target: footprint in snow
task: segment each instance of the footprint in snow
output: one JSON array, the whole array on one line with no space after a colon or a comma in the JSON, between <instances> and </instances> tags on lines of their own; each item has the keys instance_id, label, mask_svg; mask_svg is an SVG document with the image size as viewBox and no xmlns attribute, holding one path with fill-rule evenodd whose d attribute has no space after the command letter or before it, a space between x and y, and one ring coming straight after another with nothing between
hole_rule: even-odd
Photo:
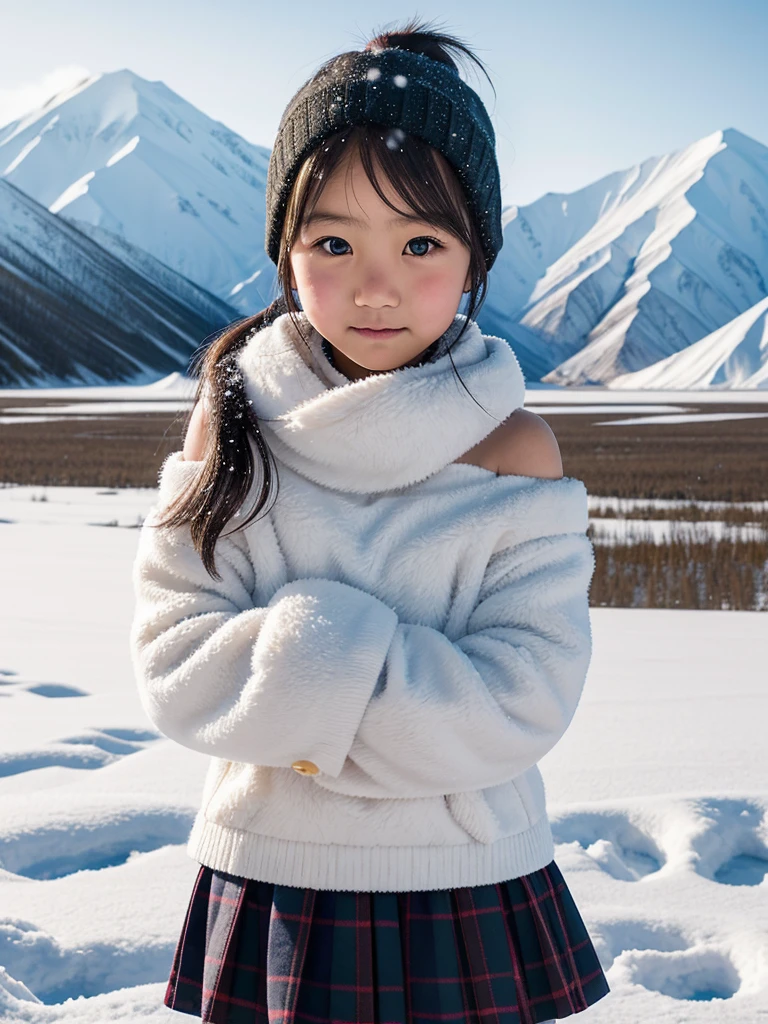
<instances>
[{"instance_id":1,"label":"footprint in snow","mask_svg":"<svg viewBox=\"0 0 768 1024\"><path fill-rule=\"evenodd\" d=\"M730 1000L738 993L744 981L732 960L722 949L705 943L700 943L687 949L668 952L652 950L628 950L617 959L612 977L617 985L624 983L635 984L677 1000L694 1001Z\"/></svg>"},{"instance_id":2,"label":"footprint in snow","mask_svg":"<svg viewBox=\"0 0 768 1024\"><path fill-rule=\"evenodd\" d=\"M24 691L33 693L40 696L51 698L76 697L81 697L90 696L90 693L77 687L66 684L54 683L39 683L21 687Z\"/></svg>"},{"instance_id":3,"label":"footprint in snow","mask_svg":"<svg viewBox=\"0 0 768 1024\"><path fill-rule=\"evenodd\" d=\"M17 682L11 677L17 674L11 670L6 670L0 669L0 687L13 685ZM10 697L12 694L6 691L0 690L0 697Z\"/></svg>"},{"instance_id":4,"label":"footprint in snow","mask_svg":"<svg viewBox=\"0 0 768 1024\"><path fill-rule=\"evenodd\" d=\"M759 984L759 963L755 961L754 977L735 966L739 958L729 956L721 937L713 941L691 937L684 929L656 920L627 919L600 924L594 931L595 947L604 970L612 970L612 981L615 988L628 984L634 984L677 1000L690 1001L707 1001L733 998L743 986L750 989Z\"/></svg>"},{"instance_id":5,"label":"footprint in snow","mask_svg":"<svg viewBox=\"0 0 768 1024\"><path fill-rule=\"evenodd\" d=\"M642 920L628 919L601 923L595 930L594 943L601 965L605 971L610 969L619 956L629 951L651 951L668 953L689 949L690 943L684 933L679 929L657 920Z\"/></svg>"},{"instance_id":6,"label":"footprint in snow","mask_svg":"<svg viewBox=\"0 0 768 1024\"><path fill-rule=\"evenodd\" d=\"M90 696L89 692L78 687L67 684L52 682L39 682L27 683L20 678L12 678L18 677L18 673L12 670L0 669L0 686L14 686L17 690L21 690L45 697L52 698ZM2 696L9 696L10 694L3 692Z\"/></svg>"},{"instance_id":7,"label":"footprint in snow","mask_svg":"<svg viewBox=\"0 0 768 1024\"><path fill-rule=\"evenodd\" d=\"M133 728L106 728L89 730L80 734L64 738L48 745L42 749L0 753L0 777L6 777L41 768L55 766L83 769L97 769L112 763L119 758L141 751L147 743L163 738L160 733L145 729Z\"/></svg>"},{"instance_id":8,"label":"footprint in snow","mask_svg":"<svg viewBox=\"0 0 768 1024\"><path fill-rule=\"evenodd\" d=\"M58 879L82 871L98 871L122 865L133 858L170 845L181 845L187 841L194 817L193 812L160 807L129 810L118 810L99 819L95 814L54 824L45 824L27 829L22 833L11 833L0 837L0 867L11 875L38 880ZM0 935L3 926L0 917Z\"/></svg>"},{"instance_id":9,"label":"footprint in snow","mask_svg":"<svg viewBox=\"0 0 768 1024\"><path fill-rule=\"evenodd\" d=\"M602 870L617 880L628 881L638 881L659 871L665 863L665 855L652 837L638 827L621 811L599 813L581 812L567 813L552 822L552 830L556 844L578 843Z\"/></svg>"},{"instance_id":10,"label":"footprint in snow","mask_svg":"<svg viewBox=\"0 0 768 1024\"><path fill-rule=\"evenodd\" d=\"M119 948L101 941L88 942L78 948L64 946L51 935L32 922L17 918L0 920L0 988L20 1001L19 1006L26 1009L37 1002L52 1007L72 999L95 997L112 991L165 980L172 962L173 944L143 944L133 948ZM60 1017L57 1008L52 1017L35 1015L34 1020L50 1020L73 1021L72 1011L64 1007ZM25 1012L25 1020L33 1020Z\"/></svg>"},{"instance_id":11,"label":"footprint in snow","mask_svg":"<svg viewBox=\"0 0 768 1024\"><path fill-rule=\"evenodd\" d=\"M694 855L694 868L697 873L718 883L739 886L760 886L768 874L768 845L766 841L768 818L766 807L757 801L728 798L705 798L694 802L701 824L700 832L691 842Z\"/></svg>"}]
</instances>

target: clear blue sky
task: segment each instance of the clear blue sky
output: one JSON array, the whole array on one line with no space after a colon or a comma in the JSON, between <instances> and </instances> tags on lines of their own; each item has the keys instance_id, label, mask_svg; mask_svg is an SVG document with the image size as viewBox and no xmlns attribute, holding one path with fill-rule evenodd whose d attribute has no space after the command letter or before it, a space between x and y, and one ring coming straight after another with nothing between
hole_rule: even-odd
<instances>
[{"instance_id":1,"label":"clear blue sky","mask_svg":"<svg viewBox=\"0 0 768 1024\"><path fill-rule=\"evenodd\" d=\"M733 127L768 145L768 0L551 0L421 1L417 7L395 0L386 3L310 0L265 4L241 0L71 0L67 3L39 0L31 5L5 4L0 45L0 122L7 123L20 96L30 96L45 76L68 66L104 73L125 67L150 80L159 79L210 116L220 120L252 142L271 147L286 102L322 60L344 49L359 49L373 31L414 16L433 21L466 41L486 64L497 91L496 101L485 77L467 77L486 102L496 128L504 205L528 203L547 191L570 192L606 174L680 148L719 129Z\"/></svg>"}]
</instances>

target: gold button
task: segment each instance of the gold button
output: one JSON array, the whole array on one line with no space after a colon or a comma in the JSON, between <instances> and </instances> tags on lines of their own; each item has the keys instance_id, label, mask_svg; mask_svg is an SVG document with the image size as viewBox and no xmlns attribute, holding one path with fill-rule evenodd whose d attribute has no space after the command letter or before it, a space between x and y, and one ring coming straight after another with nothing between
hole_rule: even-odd
<instances>
[{"instance_id":1,"label":"gold button","mask_svg":"<svg viewBox=\"0 0 768 1024\"><path fill-rule=\"evenodd\" d=\"M291 766L297 772L304 775L314 775L319 773L319 769L316 764L309 760L298 760L293 762Z\"/></svg>"}]
</instances>

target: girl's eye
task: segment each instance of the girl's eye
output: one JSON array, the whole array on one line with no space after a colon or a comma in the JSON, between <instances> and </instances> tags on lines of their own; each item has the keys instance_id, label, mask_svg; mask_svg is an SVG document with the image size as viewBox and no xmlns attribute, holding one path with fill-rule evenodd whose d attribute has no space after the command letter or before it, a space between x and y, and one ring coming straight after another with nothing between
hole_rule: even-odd
<instances>
[{"instance_id":1,"label":"girl's eye","mask_svg":"<svg viewBox=\"0 0 768 1024\"><path fill-rule=\"evenodd\" d=\"M326 242L336 243L339 242L343 245L348 245L344 240L337 236L331 236L320 240L314 244L314 247L323 247L323 250L331 255L343 255L343 253L333 251L329 252L329 250L324 248Z\"/></svg>"},{"instance_id":2,"label":"girl's eye","mask_svg":"<svg viewBox=\"0 0 768 1024\"><path fill-rule=\"evenodd\" d=\"M419 246L423 246L432 244L433 249L443 248L442 244L435 239L427 236L422 236L409 240L408 245L415 243ZM414 253L414 255L425 256L433 255L430 250L420 252Z\"/></svg>"},{"instance_id":3,"label":"girl's eye","mask_svg":"<svg viewBox=\"0 0 768 1024\"><path fill-rule=\"evenodd\" d=\"M427 249L422 249L422 251L412 252L411 254L423 258L432 255L435 249L445 248L437 239L427 236L420 236L409 240L406 245L411 247L415 243L417 247L423 247L430 244L434 247L432 252ZM345 253L324 248L326 243L341 243L342 246L349 246L342 238L335 236L328 236L315 242L313 247L320 247L325 252L331 255L344 255Z\"/></svg>"}]
</instances>

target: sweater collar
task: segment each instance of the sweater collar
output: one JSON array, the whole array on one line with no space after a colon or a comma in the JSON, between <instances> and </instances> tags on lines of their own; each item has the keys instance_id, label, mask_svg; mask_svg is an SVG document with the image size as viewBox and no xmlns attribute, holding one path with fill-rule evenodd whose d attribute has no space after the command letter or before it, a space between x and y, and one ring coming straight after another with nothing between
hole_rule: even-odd
<instances>
[{"instance_id":1,"label":"sweater collar","mask_svg":"<svg viewBox=\"0 0 768 1024\"><path fill-rule=\"evenodd\" d=\"M357 493L373 493L408 486L435 474L487 436L504 419L523 404L526 387L520 365L507 340L483 334L473 319L449 355L447 351L467 319L459 313L441 338L430 361L352 381L331 365L323 352L322 337L311 325L303 311L296 316L307 344L299 336L288 312L250 334L237 356L246 392L263 434L274 455L293 470L328 488ZM451 357L467 389L456 376Z\"/></svg>"}]
</instances>

